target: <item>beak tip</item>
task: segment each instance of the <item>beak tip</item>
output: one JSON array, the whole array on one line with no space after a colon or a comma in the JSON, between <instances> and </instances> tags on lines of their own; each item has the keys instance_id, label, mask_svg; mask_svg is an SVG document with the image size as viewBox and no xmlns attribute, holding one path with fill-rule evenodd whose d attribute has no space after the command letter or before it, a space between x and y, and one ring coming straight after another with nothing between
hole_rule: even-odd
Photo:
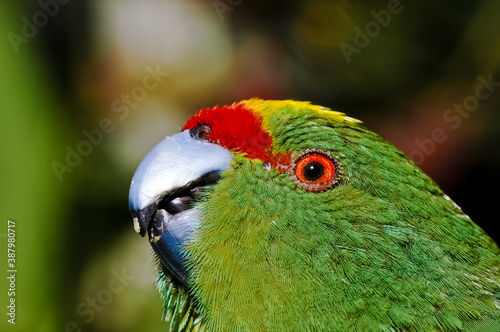
<instances>
[{"instance_id":1,"label":"beak tip","mask_svg":"<svg viewBox=\"0 0 500 332\"><path fill-rule=\"evenodd\" d=\"M141 234L141 229L138 218L136 217L134 217L133 220L134 226L133 224L134 228L134 229L136 233Z\"/></svg>"}]
</instances>

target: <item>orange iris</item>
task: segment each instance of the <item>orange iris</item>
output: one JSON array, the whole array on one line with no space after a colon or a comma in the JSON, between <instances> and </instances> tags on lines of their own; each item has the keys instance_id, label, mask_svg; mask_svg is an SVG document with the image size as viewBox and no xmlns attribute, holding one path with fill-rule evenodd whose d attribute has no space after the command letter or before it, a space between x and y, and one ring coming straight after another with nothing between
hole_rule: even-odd
<instances>
[{"instance_id":1,"label":"orange iris","mask_svg":"<svg viewBox=\"0 0 500 332\"><path fill-rule=\"evenodd\" d=\"M331 159L326 156L322 154L314 153L306 155L296 162L295 174L299 180L307 184L315 184L324 183L330 181L335 175L336 168L334 163Z\"/></svg>"}]
</instances>

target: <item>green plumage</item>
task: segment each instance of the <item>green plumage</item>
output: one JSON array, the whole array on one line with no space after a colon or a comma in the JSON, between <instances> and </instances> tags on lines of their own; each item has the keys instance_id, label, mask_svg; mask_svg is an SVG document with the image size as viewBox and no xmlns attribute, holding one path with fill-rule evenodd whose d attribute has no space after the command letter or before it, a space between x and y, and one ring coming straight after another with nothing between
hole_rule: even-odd
<instances>
[{"instance_id":1,"label":"green plumage","mask_svg":"<svg viewBox=\"0 0 500 332\"><path fill-rule=\"evenodd\" d=\"M202 223L185 252L189 260L190 281L189 290L161 273L159 280L160 289L165 298L165 313L178 330L234 331L500 331L500 303L498 297L500 289L500 257L497 245L404 154L356 121L334 112L329 113L303 103L280 103L266 102L260 109L265 127L273 139L273 152L288 153L313 148L329 151L337 158L341 171L339 183L335 188L319 193L303 191L286 173L271 169L262 161L236 153L229 170L224 172L220 181L206 192L203 200L197 203L203 213Z\"/></svg>"}]
</instances>

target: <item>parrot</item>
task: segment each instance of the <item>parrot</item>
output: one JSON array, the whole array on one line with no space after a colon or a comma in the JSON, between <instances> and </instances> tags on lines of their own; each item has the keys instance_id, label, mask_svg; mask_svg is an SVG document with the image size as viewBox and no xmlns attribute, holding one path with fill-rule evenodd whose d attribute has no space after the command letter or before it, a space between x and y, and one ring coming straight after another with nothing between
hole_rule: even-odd
<instances>
[{"instance_id":1,"label":"parrot","mask_svg":"<svg viewBox=\"0 0 500 332\"><path fill-rule=\"evenodd\" d=\"M163 319L169 322L171 331L500 331L500 251L496 243L404 153L365 126L361 121L331 109L304 101L282 100L265 100L253 98L228 105L202 109L188 119L181 131L160 141L141 161L132 178L129 194L129 207L136 232L149 239L158 269L157 287L163 300Z\"/></svg>"}]
</instances>

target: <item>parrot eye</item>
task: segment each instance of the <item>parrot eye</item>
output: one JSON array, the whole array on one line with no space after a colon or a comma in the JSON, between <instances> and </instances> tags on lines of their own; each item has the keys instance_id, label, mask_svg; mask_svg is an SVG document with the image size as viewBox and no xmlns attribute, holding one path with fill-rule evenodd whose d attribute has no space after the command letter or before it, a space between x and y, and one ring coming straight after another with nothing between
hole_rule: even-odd
<instances>
[{"instance_id":1,"label":"parrot eye","mask_svg":"<svg viewBox=\"0 0 500 332\"><path fill-rule=\"evenodd\" d=\"M312 161L304 165L301 173L302 173L303 178L307 180L305 181L315 182L319 180L324 176L325 172L325 168L323 164L321 162L317 161Z\"/></svg>"},{"instance_id":2,"label":"parrot eye","mask_svg":"<svg viewBox=\"0 0 500 332\"><path fill-rule=\"evenodd\" d=\"M312 150L301 154L294 162L292 178L298 183L298 185L307 191L312 192L322 192L332 187L337 182L340 171L336 161L331 154L320 150Z\"/></svg>"}]
</instances>

